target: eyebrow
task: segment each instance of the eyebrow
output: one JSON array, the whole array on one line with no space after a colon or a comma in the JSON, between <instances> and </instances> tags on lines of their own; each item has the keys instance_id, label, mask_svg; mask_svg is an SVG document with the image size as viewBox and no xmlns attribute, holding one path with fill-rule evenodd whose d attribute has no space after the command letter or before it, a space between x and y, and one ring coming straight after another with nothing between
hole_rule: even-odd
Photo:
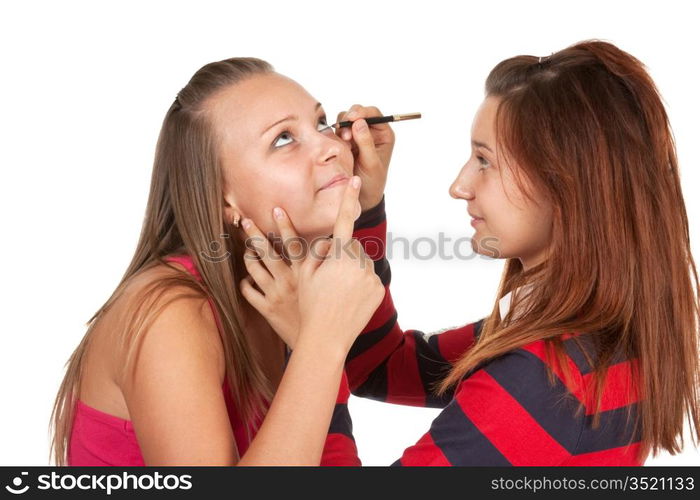
<instances>
[{"instance_id":1,"label":"eyebrow","mask_svg":"<svg viewBox=\"0 0 700 500\"><path fill-rule=\"evenodd\" d=\"M471 142L472 146L479 147L481 147L487 150L492 153L493 153L492 149L486 144L482 142L478 141L474 141L472 140Z\"/></svg>"},{"instance_id":2,"label":"eyebrow","mask_svg":"<svg viewBox=\"0 0 700 500\"><path fill-rule=\"evenodd\" d=\"M277 121L265 129L261 134L261 136L265 135L268 131L277 125L286 121L291 120L298 120L299 117L296 115L289 115ZM316 111L323 105L319 102L317 102L314 108L314 111Z\"/></svg>"}]
</instances>

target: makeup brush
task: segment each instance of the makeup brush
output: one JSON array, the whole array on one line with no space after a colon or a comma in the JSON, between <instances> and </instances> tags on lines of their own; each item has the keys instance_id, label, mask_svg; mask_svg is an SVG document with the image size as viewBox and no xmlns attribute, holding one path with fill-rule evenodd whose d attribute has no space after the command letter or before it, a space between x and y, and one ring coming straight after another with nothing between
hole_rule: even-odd
<instances>
[{"instance_id":1,"label":"makeup brush","mask_svg":"<svg viewBox=\"0 0 700 500\"><path fill-rule=\"evenodd\" d=\"M369 125L399 121L415 119L421 118L421 113L409 113L405 114L399 114L384 116L371 117L365 118L366 123ZM336 128L348 127L352 125L353 121L341 121L330 126Z\"/></svg>"}]
</instances>

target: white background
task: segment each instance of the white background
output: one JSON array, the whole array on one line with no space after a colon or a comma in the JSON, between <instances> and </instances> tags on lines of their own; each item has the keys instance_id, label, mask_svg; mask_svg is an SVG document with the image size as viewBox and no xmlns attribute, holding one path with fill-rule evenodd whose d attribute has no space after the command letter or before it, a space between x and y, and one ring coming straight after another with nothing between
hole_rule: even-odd
<instances>
[{"instance_id":1,"label":"white background","mask_svg":"<svg viewBox=\"0 0 700 500\"><path fill-rule=\"evenodd\" d=\"M694 248L697 256L700 203L698 199L697 52L700 39L688 2L526 2L344 1L211 2L4 2L0 8L0 138L2 242L0 260L2 266L0 372L2 403L0 427L0 464L42 465L48 462L48 419L65 361L82 337L86 322L112 292L133 254L144 211L155 143L163 116L179 89L205 63L234 56L256 56L270 61L278 71L296 79L324 104L330 118L355 102L376 105L385 113L423 112L423 120L396 124L397 142L386 195L390 231L401 237L437 236L439 230L454 239L472 234L464 203L450 199L446 190L469 153L469 124L480 101L486 73L500 60L518 54L546 55L583 39L602 38L613 42L645 62L666 100L676 137ZM490 313L502 267L502 261L394 260L392 289L402 327L429 331L473 321ZM351 408L360 455L366 465L390 464L427 429L436 412L352 399ZM681 456L662 455L647 462L656 465L700 465L700 452L688 444Z\"/></svg>"}]
</instances>

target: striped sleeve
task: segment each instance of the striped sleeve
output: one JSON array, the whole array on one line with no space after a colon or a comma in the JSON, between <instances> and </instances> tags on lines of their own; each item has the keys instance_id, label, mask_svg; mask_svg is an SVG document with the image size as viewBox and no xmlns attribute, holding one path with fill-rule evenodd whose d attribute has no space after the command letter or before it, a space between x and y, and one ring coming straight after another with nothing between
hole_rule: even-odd
<instances>
[{"instance_id":1,"label":"striped sleeve","mask_svg":"<svg viewBox=\"0 0 700 500\"><path fill-rule=\"evenodd\" d=\"M374 262L375 271L386 288L384 299L350 350L346 362L346 368L352 393L358 396L394 403L417 406L443 407L452 399L453 393L448 393L438 398L434 393L435 387L451 368L451 364L473 345L481 329L482 321L447 330L439 334L429 336L417 330L402 331L390 292L391 271L386 256L386 219L384 198L377 206L363 213L356 221L353 237L360 241L366 253Z\"/></svg>"},{"instance_id":2,"label":"striped sleeve","mask_svg":"<svg viewBox=\"0 0 700 500\"><path fill-rule=\"evenodd\" d=\"M348 401L350 393L347 376L343 374L327 438L324 446L320 466L360 466L361 462L359 458L352 430L352 423L348 409Z\"/></svg>"},{"instance_id":3,"label":"striped sleeve","mask_svg":"<svg viewBox=\"0 0 700 500\"><path fill-rule=\"evenodd\" d=\"M639 435L626 418L626 410L636 411L636 404L629 391L620 388L620 381L614 373L604 391L618 403L601 412L601 424L595 428L592 424L592 416L585 402L588 385L579 371L574 370L576 380L571 387L565 386L562 378L556 375L554 384L549 383L542 342L537 342L491 361L462 380L453 399L433 422L428 432L413 446L405 450L401 458L393 464L398 466L427 465L481 466L630 465L641 465L638 459Z\"/></svg>"}]
</instances>

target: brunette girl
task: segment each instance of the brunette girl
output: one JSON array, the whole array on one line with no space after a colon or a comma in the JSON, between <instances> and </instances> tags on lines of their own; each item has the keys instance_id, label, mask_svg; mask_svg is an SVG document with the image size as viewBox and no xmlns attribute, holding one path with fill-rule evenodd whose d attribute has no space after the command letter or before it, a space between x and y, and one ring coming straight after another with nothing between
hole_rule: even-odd
<instances>
[{"instance_id":1,"label":"brunette girl","mask_svg":"<svg viewBox=\"0 0 700 500\"><path fill-rule=\"evenodd\" d=\"M394 465L641 465L650 453L681 451L683 444L683 423L688 418L695 442L700 436L698 344L698 280L690 249L688 225L671 129L660 95L641 62L610 43L588 40L545 57L519 56L500 62L486 79L486 97L475 116L471 133L472 153L449 190L453 198L466 201L474 232L473 250L506 260L497 300L489 317L433 336L400 328L388 289L390 274L383 250L369 249L385 239L386 223L382 203L364 215L356 228L388 291L383 302L348 354L346 365L353 393L390 402L444 408L423 437L406 451ZM252 303L263 304L287 269L266 282ZM355 120L367 115L365 108L355 107L345 119ZM465 286L465 300L478 285ZM272 321L274 311L263 312Z\"/></svg>"}]
</instances>

